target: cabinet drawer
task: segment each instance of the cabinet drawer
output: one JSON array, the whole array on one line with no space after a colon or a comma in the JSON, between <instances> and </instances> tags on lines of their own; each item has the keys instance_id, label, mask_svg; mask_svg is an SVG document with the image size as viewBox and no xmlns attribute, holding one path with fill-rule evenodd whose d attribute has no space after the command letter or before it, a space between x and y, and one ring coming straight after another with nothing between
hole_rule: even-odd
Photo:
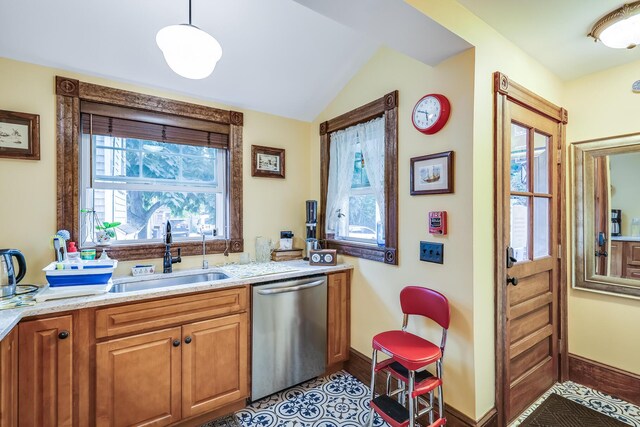
<instances>
[{"instance_id":1,"label":"cabinet drawer","mask_svg":"<svg viewBox=\"0 0 640 427\"><path fill-rule=\"evenodd\" d=\"M248 287L243 287L177 297L170 297L165 299L105 308L96 310L96 338L102 338L157 329L163 327L244 311L247 307L248 295Z\"/></svg>"}]
</instances>

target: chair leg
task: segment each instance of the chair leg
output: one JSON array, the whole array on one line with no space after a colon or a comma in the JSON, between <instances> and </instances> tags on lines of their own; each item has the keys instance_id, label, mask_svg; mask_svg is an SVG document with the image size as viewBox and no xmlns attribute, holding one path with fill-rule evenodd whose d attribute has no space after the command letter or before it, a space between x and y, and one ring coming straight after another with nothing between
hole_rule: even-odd
<instances>
[{"instance_id":1,"label":"chair leg","mask_svg":"<svg viewBox=\"0 0 640 427\"><path fill-rule=\"evenodd\" d=\"M397 379L397 387L403 390L398 394L398 401L401 405L405 406L405 398L406 390L405 383L399 379Z\"/></svg>"},{"instance_id":2,"label":"chair leg","mask_svg":"<svg viewBox=\"0 0 640 427\"><path fill-rule=\"evenodd\" d=\"M438 379L439 377L442 384L438 386L438 391L439 413L439 417L441 418L445 418L445 407L443 395L442 376L443 372L442 371L442 360L439 360L436 365Z\"/></svg>"},{"instance_id":3,"label":"chair leg","mask_svg":"<svg viewBox=\"0 0 640 427\"><path fill-rule=\"evenodd\" d=\"M429 393L429 404L431 408L431 409L429 412L429 423L432 424L433 424L434 420L434 392L432 389Z\"/></svg>"},{"instance_id":4,"label":"chair leg","mask_svg":"<svg viewBox=\"0 0 640 427\"><path fill-rule=\"evenodd\" d=\"M388 371L387 373L386 382L386 394L388 395L390 394L391 380L391 375Z\"/></svg>"},{"instance_id":5,"label":"chair leg","mask_svg":"<svg viewBox=\"0 0 640 427\"><path fill-rule=\"evenodd\" d=\"M377 362L377 351L373 349L372 360L371 381L370 404L368 427L373 427L374 417L374 411L373 407L371 403L375 397L375 382L376 370L375 370Z\"/></svg>"},{"instance_id":6,"label":"chair leg","mask_svg":"<svg viewBox=\"0 0 640 427\"><path fill-rule=\"evenodd\" d=\"M415 371L409 369L409 378L408 395L407 397L409 401L409 427L415 427L415 415L416 411L414 399L412 396L413 395L415 380Z\"/></svg>"}]
</instances>

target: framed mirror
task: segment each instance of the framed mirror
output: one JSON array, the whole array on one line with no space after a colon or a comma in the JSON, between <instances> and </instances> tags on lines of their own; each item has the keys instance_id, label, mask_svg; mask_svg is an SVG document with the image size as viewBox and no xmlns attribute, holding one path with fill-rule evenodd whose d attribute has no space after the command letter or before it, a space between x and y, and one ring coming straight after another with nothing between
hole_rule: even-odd
<instances>
[{"instance_id":1,"label":"framed mirror","mask_svg":"<svg viewBox=\"0 0 640 427\"><path fill-rule=\"evenodd\" d=\"M572 283L574 288L582 289L640 299L640 133L575 143L571 145L573 204L573 274Z\"/></svg>"}]
</instances>

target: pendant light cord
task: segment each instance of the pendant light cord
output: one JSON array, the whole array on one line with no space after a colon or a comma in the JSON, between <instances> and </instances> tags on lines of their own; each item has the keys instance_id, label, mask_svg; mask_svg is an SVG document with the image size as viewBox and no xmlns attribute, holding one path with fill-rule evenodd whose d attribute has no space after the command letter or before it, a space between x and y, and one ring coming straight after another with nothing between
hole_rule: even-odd
<instances>
[{"instance_id":1,"label":"pendant light cord","mask_svg":"<svg viewBox=\"0 0 640 427\"><path fill-rule=\"evenodd\" d=\"M192 25L192 13L191 0L189 0L189 25Z\"/></svg>"}]
</instances>

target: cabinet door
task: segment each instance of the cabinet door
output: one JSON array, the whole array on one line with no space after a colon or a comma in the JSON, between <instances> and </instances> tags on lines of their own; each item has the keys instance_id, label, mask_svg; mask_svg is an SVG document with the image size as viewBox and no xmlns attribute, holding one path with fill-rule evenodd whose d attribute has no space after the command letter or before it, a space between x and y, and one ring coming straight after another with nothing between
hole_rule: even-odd
<instances>
[{"instance_id":1,"label":"cabinet door","mask_svg":"<svg viewBox=\"0 0 640 427\"><path fill-rule=\"evenodd\" d=\"M349 272L341 272L328 276L328 306L327 321L328 337L327 346L328 350L327 361L328 366L338 362L346 361L349 357L350 341L350 295Z\"/></svg>"},{"instance_id":2,"label":"cabinet door","mask_svg":"<svg viewBox=\"0 0 640 427\"><path fill-rule=\"evenodd\" d=\"M623 274L623 252L624 242L618 241L611 241L610 254L609 252L610 264L610 270L608 275L611 277L621 277Z\"/></svg>"},{"instance_id":3,"label":"cabinet door","mask_svg":"<svg viewBox=\"0 0 640 427\"><path fill-rule=\"evenodd\" d=\"M181 329L177 327L96 344L96 426L165 426L181 419L180 403Z\"/></svg>"},{"instance_id":4,"label":"cabinet door","mask_svg":"<svg viewBox=\"0 0 640 427\"><path fill-rule=\"evenodd\" d=\"M13 427L17 426L18 420L17 416L18 406L17 394L18 386L18 328L14 328L0 343L0 427Z\"/></svg>"},{"instance_id":5,"label":"cabinet door","mask_svg":"<svg viewBox=\"0 0 640 427\"><path fill-rule=\"evenodd\" d=\"M627 266L628 265L636 267L640 267L640 242L626 242L625 253Z\"/></svg>"},{"instance_id":6,"label":"cabinet door","mask_svg":"<svg viewBox=\"0 0 640 427\"><path fill-rule=\"evenodd\" d=\"M184 418L210 411L237 400L248 396L248 318L246 313L242 313L190 324L183 326L183 364L182 391L183 405L182 409Z\"/></svg>"},{"instance_id":7,"label":"cabinet door","mask_svg":"<svg viewBox=\"0 0 640 427\"><path fill-rule=\"evenodd\" d=\"M73 422L72 417L72 408L73 396L72 392L73 348L72 315L23 322L19 324L19 384L18 388L19 416L19 426L71 426Z\"/></svg>"}]
</instances>

